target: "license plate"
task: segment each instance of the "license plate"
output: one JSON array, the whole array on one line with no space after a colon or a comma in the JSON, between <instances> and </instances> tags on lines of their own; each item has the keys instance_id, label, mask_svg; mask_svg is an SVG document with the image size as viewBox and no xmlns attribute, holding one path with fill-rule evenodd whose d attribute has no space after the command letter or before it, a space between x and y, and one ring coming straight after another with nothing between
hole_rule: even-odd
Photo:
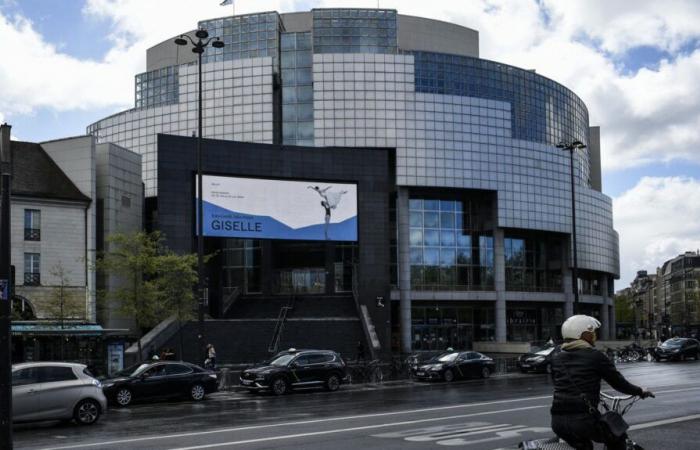
<instances>
[{"instance_id":1,"label":"license plate","mask_svg":"<svg viewBox=\"0 0 700 450\"><path fill-rule=\"evenodd\" d=\"M528 364L521 364L521 367L524 368L528 368L531 366Z\"/></svg>"},{"instance_id":2,"label":"license plate","mask_svg":"<svg viewBox=\"0 0 700 450\"><path fill-rule=\"evenodd\" d=\"M425 372L419 371L418 373L417 371L417 376L424 376L425 374Z\"/></svg>"},{"instance_id":3,"label":"license plate","mask_svg":"<svg viewBox=\"0 0 700 450\"><path fill-rule=\"evenodd\" d=\"M253 381L249 380L243 380L240 382L244 385L252 385L253 383Z\"/></svg>"}]
</instances>

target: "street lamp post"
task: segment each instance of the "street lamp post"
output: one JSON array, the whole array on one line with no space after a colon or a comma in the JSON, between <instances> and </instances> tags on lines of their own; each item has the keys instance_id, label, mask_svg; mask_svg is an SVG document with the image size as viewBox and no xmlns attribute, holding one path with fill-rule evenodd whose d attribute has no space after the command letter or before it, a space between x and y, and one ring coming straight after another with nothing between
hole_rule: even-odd
<instances>
[{"instance_id":1,"label":"street lamp post","mask_svg":"<svg viewBox=\"0 0 700 450\"><path fill-rule=\"evenodd\" d=\"M202 342L204 335L204 300L205 287L203 261L203 209L202 186L202 153L201 149L202 139L202 55L210 43L213 48L223 48L224 44L218 37L210 39L207 30L203 29L198 29L195 33L196 41L188 35L182 35L173 42L180 46L192 45L192 52L198 55L198 125L197 148L197 245L198 267L198 284L197 288L198 302L198 337L199 349L202 349Z\"/></svg>"},{"instance_id":2,"label":"street lamp post","mask_svg":"<svg viewBox=\"0 0 700 450\"><path fill-rule=\"evenodd\" d=\"M10 205L11 173L10 126L3 123L0 127L0 165L1 187L0 220L0 448L10 450L12 449L12 396L11 373L11 300L12 296L11 263Z\"/></svg>"},{"instance_id":3,"label":"street lamp post","mask_svg":"<svg viewBox=\"0 0 700 450\"><path fill-rule=\"evenodd\" d=\"M574 301L573 310L574 314L579 314L579 301L578 278L577 248L576 233L576 220L575 197L574 157L574 150L583 149L587 147L581 142L577 140L570 143L561 142L556 146L563 150L569 151L570 155L570 170L571 192L572 229L573 262L572 285L574 296Z\"/></svg>"}]
</instances>

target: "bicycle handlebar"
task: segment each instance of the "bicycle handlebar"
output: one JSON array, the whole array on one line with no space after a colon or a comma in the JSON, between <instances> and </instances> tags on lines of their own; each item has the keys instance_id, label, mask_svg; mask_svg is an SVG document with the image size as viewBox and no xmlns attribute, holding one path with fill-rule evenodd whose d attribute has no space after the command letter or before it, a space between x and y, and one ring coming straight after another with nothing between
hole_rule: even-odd
<instances>
[{"instance_id":1,"label":"bicycle handlebar","mask_svg":"<svg viewBox=\"0 0 700 450\"><path fill-rule=\"evenodd\" d=\"M615 400L624 401L632 399L632 398L636 397L636 395L616 396L612 396L601 391L600 393L601 397L602 397L608 400Z\"/></svg>"}]
</instances>

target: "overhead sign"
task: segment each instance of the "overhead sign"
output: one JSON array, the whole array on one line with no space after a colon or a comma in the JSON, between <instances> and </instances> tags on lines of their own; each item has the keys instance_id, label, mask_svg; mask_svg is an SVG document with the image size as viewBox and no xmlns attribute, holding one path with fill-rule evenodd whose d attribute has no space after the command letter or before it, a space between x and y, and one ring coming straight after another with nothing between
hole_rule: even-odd
<instances>
[{"instance_id":1,"label":"overhead sign","mask_svg":"<svg viewBox=\"0 0 700 450\"><path fill-rule=\"evenodd\" d=\"M204 175L203 180L203 232L205 236L271 239L357 241L357 184L314 181L297 181Z\"/></svg>"}]
</instances>

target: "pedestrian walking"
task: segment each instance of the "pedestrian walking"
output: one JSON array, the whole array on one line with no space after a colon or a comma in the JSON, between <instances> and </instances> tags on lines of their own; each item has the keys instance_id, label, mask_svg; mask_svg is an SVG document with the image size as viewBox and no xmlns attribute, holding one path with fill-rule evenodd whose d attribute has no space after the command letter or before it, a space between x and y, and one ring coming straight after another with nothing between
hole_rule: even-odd
<instances>
[{"instance_id":1,"label":"pedestrian walking","mask_svg":"<svg viewBox=\"0 0 700 450\"><path fill-rule=\"evenodd\" d=\"M212 369L212 370L216 368L216 352L214 347L210 342L206 347L206 353L205 368Z\"/></svg>"}]
</instances>

